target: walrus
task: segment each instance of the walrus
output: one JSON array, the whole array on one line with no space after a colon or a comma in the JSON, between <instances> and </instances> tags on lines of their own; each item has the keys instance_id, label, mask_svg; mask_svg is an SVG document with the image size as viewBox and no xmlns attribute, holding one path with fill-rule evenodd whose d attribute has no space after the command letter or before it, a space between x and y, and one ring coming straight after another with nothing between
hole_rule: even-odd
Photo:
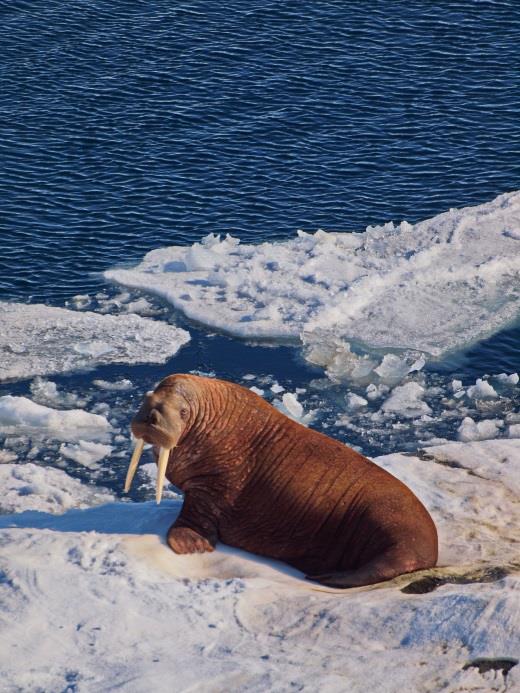
<instances>
[{"instance_id":1,"label":"walrus","mask_svg":"<svg viewBox=\"0 0 520 693\"><path fill-rule=\"evenodd\" d=\"M152 444L158 464L157 499L160 503L165 477L185 494L182 510L167 533L167 543L178 554L213 551L218 541L263 556L283 561L303 572L307 578L328 586L346 588L373 584L410 572L435 566L438 555L437 531L430 514L407 486L364 456L340 442L288 418L252 391L232 382L186 374L176 374L163 379L154 391L147 394L130 427L137 442L128 470L125 491L129 490L145 442Z\"/></svg>"}]
</instances>

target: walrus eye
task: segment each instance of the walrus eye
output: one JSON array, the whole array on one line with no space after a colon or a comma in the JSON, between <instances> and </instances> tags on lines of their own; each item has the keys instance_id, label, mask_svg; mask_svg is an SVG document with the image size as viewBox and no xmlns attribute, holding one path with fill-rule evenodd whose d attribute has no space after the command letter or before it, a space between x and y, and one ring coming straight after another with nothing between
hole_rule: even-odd
<instances>
[{"instance_id":1,"label":"walrus eye","mask_svg":"<svg viewBox=\"0 0 520 693\"><path fill-rule=\"evenodd\" d=\"M180 416L182 420L186 420L188 417L188 410L185 408L181 408L180 412Z\"/></svg>"}]
</instances>

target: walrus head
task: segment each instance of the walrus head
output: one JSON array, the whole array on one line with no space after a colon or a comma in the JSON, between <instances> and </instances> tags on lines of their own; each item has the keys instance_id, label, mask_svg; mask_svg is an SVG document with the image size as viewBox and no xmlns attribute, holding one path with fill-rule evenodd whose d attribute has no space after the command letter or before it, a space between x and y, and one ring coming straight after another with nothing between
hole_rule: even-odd
<instances>
[{"instance_id":1,"label":"walrus head","mask_svg":"<svg viewBox=\"0 0 520 693\"><path fill-rule=\"evenodd\" d=\"M190 403L184 388L180 384L178 378L170 376L161 382L154 391L147 393L139 410L131 423L131 430L137 441L128 469L124 488L125 494L130 489L145 443L151 444L159 449L158 458L158 471L156 489L156 502L160 503L165 479L166 471L171 450L176 447L185 429L190 416Z\"/></svg>"}]
</instances>

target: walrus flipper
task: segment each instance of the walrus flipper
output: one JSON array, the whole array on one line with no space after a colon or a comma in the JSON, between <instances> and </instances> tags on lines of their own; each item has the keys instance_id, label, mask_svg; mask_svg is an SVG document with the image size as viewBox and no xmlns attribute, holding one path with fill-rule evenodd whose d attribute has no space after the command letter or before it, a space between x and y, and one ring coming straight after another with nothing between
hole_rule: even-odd
<instances>
[{"instance_id":1,"label":"walrus flipper","mask_svg":"<svg viewBox=\"0 0 520 693\"><path fill-rule=\"evenodd\" d=\"M211 552L214 551L215 545L209 539L190 528L186 527L180 527L173 525L168 532L167 537L167 543L174 552L178 554L187 554Z\"/></svg>"},{"instance_id":2,"label":"walrus flipper","mask_svg":"<svg viewBox=\"0 0 520 693\"><path fill-rule=\"evenodd\" d=\"M199 494L189 491L185 495L183 506L176 520L168 530L167 543L174 552L180 554L201 553L213 551L218 540L218 523L215 517L214 508Z\"/></svg>"},{"instance_id":3,"label":"walrus flipper","mask_svg":"<svg viewBox=\"0 0 520 693\"><path fill-rule=\"evenodd\" d=\"M370 585L392 579L402 574L433 566L435 562L422 561L416 557L404 557L399 549L394 546L391 550L378 556L364 565L352 570L340 571L317 575L306 575L307 579L315 581L325 586L341 588L350 588Z\"/></svg>"}]
</instances>

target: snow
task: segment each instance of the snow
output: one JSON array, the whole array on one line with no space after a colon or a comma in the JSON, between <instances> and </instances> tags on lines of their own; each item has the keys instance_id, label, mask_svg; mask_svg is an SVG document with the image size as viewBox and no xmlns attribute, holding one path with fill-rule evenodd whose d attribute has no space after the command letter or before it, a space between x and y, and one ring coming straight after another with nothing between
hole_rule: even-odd
<instances>
[{"instance_id":1,"label":"snow","mask_svg":"<svg viewBox=\"0 0 520 693\"><path fill-rule=\"evenodd\" d=\"M508 436L511 438L520 438L520 424L513 424L509 426L508 431Z\"/></svg>"},{"instance_id":2,"label":"snow","mask_svg":"<svg viewBox=\"0 0 520 693\"><path fill-rule=\"evenodd\" d=\"M497 376L498 380L503 383L506 383L513 386L518 384L520 377L517 373L508 374L504 373L502 373Z\"/></svg>"},{"instance_id":3,"label":"snow","mask_svg":"<svg viewBox=\"0 0 520 693\"><path fill-rule=\"evenodd\" d=\"M520 440L501 440L444 445L416 455L391 454L375 460L410 485L429 508L437 524L441 542L440 568L402 577L379 586L346 591L329 590L303 580L297 572L287 567L220 545L213 554L177 556L165 545L164 535L179 510L181 501L171 499L158 506L153 503L117 503L90 496L92 489L70 479L62 472L29 464L0 465L0 479L4 512L16 513L0 516L1 568L0 592L2 600L0 637L2 690L95 690L154 691L189 690L212 691L316 690L330 692L467 690L496 691L520 688L520 581L514 561L518 551ZM24 490L29 485L39 486L38 494ZM42 503L37 509L27 505L32 499ZM485 658L491 670L479 665Z\"/></svg>"},{"instance_id":4,"label":"snow","mask_svg":"<svg viewBox=\"0 0 520 693\"><path fill-rule=\"evenodd\" d=\"M34 401L40 404L47 404L56 405L59 407L69 408L74 406L82 408L86 405L86 400L71 392L60 392L55 382L37 376L30 384L30 390Z\"/></svg>"},{"instance_id":5,"label":"snow","mask_svg":"<svg viewBox=\"0 0 520 693\"><path fill-rule=\"evenodd\" d=\"M298 399L298 392L293 393L289 392L285 392L282 396L282 399L273 399L272 404L283 414L304 425L308 425L313 419L316 413L312 410L306 413L303 406Z\"/></svg>"},{"instance_id":6,"label":"snow","mask_svg":"<svg viewBox=\"0 0 520 693\"><path fill-rule=\"evenodd\" d=\"M377 368L374 368L374 373L378 375L384 383L400 382L408 373L421 369L425 363L424 358L418 359L412 364L410 366L406 361L406 359L400 358L394 354L386 354Z\"/></svg>"},{"instance_id":7,"label":"snow","mask_svg":"<svg viewBox=\"0 0 520 693\"><path fill-rule=\"evenodd\" d=\"M493 420L487 419L477 423L470 417L465 417L458 429L458 439L465 442L491 439L496 438L503 423L501 420Z\"/></svg>"},{"instance_id":8,"label":"snow","mask_svg":"<svg viewBox=\"0 0 520 693\"><path fill-rule=\"evenodd\" d=\"M98 487L88 486L71 477L64 471L52 468L39 466L30 462L22 464L5 463L0 465L0 516L9 513L23 513L29 511L36 511L42 513L60 514L72 508L85 508L113 501L113 496L107 491ZM5 526L9 524L9 516L2 518Z\"/></svg>"},{"instance_id":9,"label":"snow","mask_svg":"<svg viewBox=\"0 0 520 693\"><path fill-rule=\"evenodd\" d=\"M432 410L422 399L425 393L424 388L416 382L411 381L403 385L395 387L389 396L382 405L381 409L385 414L392 413L407 418L414 418L426 414L430 414Z\"/></svg>"},{"instance_id":10,"label":"snow","mask_svg":"<svg viewBox=\"0 0 520 693\"><path fill-rule=\"evenodd\" d=\"M112 426L104 416L87 412L79 409L67 410L58 410L38 404L25 397L7 395L0 397L0 435L26 434L35 437L43 437L66 441L92 441L106 440L112 432Z\"/></svg>"},{"instance_id":11,"label":"snow","mask_svg":"<svg viewBox=\"0 0 520 693\"><path fill-rule=\"evenodd\" d=\"M113 447L109 445L82 440L75 444L62 444L60 448L61 455L76 462L81 465L90 469L98 469L100 461L112 453Z\"/></svg>"},{"instance_id":12,"label":"snow","mask_svg":"<svg viewBox=\"0 0 520 693\"><path fill-rule=\"evenodd\" d=\"M520 425L518 373L486 374L472 382L425 368L427 360L458 349L504 326L519 314L516 283L520 272L520 191L476 207L450 211L415 225L388 224L358 233L301 233L291 241L250 245L210 235L194 246L165 248L149 252L137 268L106 272L110 280L163 297L190 318L219 330L250 339L295 340L309 362L323 368L327 376L304 384L279 375L244 373L242 382L300 423L343 427L359 444L406 451L378 457L375 461L410 486L432 513L440 534L440 567L373 587L339 592L309 583L294 569L220 545L212 555L175 556L163 540L182 504L178 492L170 485L162 503L118 501L95 481L111 484L123 474L129 401L140 380L95 378L87 388L68 392L48 378L53 374L113 363L164 362L189 340L189 334L163 321L138 316L164 316L164 309L125 289L117 295L74 296L68 309L0 302L0 380L34 378L20 396L0 396L0 528L0 677L5 691L195 691L349 691L520 690L520 592L519 565ZM147 451L139 472L136 498L153 497L157 469ZM49 465L64 466L89 484Z\"/></svg>"},{"instance_id":13,"label":"snow","mask_svg":"<svg viewBox=\"0 0 520 693\"><path fill-rule=\"evenodd\" d=\"M147 319L134 315L102 315L91 312L81 312L36 304L32 305L0 302L0 321L2 328L0 335L0 380L5 380L55 374L69 371L90 369L100 364L117 363L162 363L174 355L189 339L189 334L185 331L161 321Z\"/></svg>"},{"instance_id":14,"label":"snow","mask_svg":"<svg viewBox=\"0 0 520 693\"><path fill-rule=\"evenodd\" d=\"M475 385L468 388L467 393L469 397L474 399L481 398L493 398L497 397L497 393L491 384L485 380L479 378L476 381Z\"/></svg>"},{"instance_id":15,"label":"snow","mask_svg":"<svg viewBox=\"0 0 520 693\"><path fill-rule=\"evenodd\" d=\"M0 450L0 464L2 464L15 461L17 459L17 455L14 453L8 450ZM515 436L510 436L513 437Z\"/></svg>"},{"instance_id":16,"label":"snow","mask_svg":"<svg viewBox=\"0 0 520 693\"><path fill-rule=\"evenodd\" d=\"M104 390L117 391L125 391L129 390L133 388L133 383L128 379L123 379L116 381L108 381L100 379L95 379L93 382L94 385L99 388Z\"/></svg>"},{"instance_id":17,"label":"snow","mask_svg":"<svg viewBox=\"0 0 520 693\"><path fill-rule=\"evenodd\" d=\"M295 339L307 345L306 356L311 362L323 365L338 377L345 368L350 378L357 368L360 375L387 364L353 359L350 347L355 344L374 350L409 350L409 368L420 369L424 353L436 357L467 345L517 319L520 309L516 286L520 272L520 240L507 230L520 226L520 192L512 192L478 206L452 210L413 225L405 222L368 228L364 233L298 233L297 238L284 242L247 245L230 236L223 239L211 234L189 248L177 246L153 250L134 269L112 269L104 274L109 280L161 296L193 320L242 338Z\"/></svg>"},{"instance_id":18,"label":"snow","mask_svg":"<svg viewBox=\"0 0 520 693\"><path fill-rule=\"evenodd\" d=\"M346 396L346 405L348 411L355 411L366 406L368 404L367 400L360 396L353 393L348 393Z\"/></svg>"}]
</instances>

